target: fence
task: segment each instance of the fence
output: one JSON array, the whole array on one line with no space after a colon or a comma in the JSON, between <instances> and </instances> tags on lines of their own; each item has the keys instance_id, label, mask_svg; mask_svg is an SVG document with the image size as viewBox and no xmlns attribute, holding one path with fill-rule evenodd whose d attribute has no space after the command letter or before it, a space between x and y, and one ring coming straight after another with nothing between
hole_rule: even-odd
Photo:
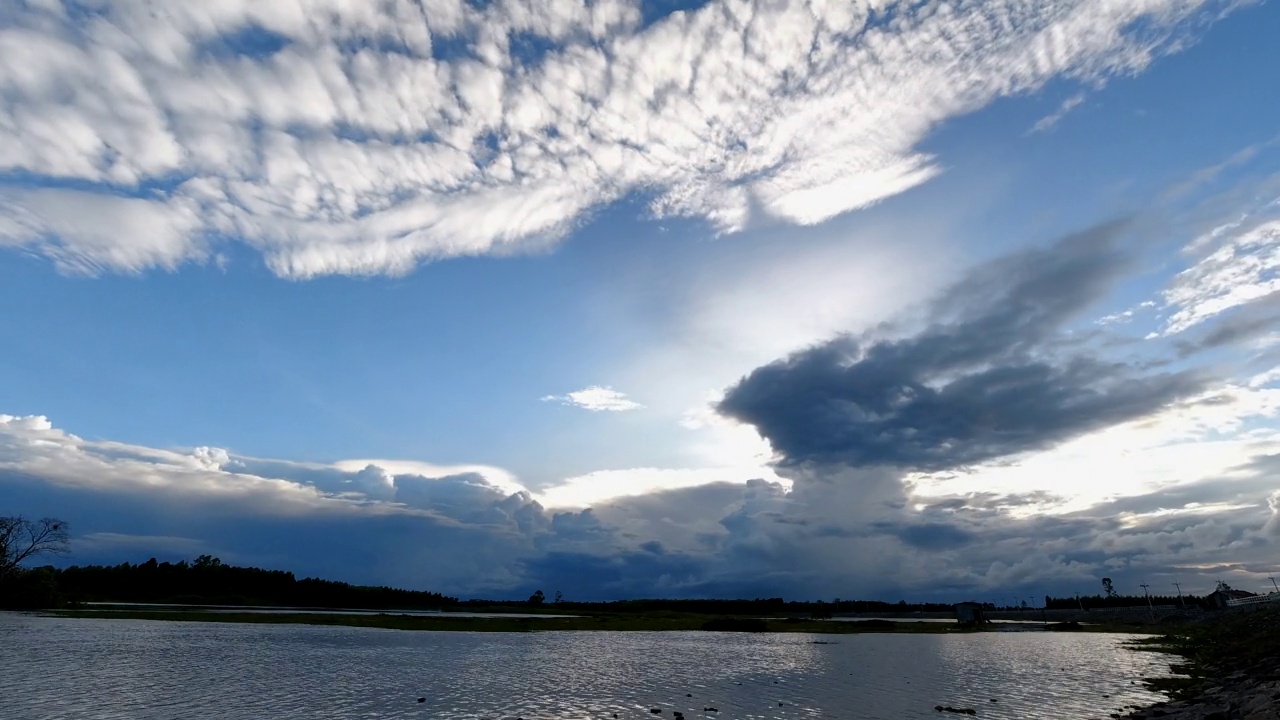
<instances>
[{"instance_id":1,"label":"fence","mask_svg":"<svg viewBox=\"0 0 1280 720\"><path fill-rule=\"evenodd\" d=\"M1236 599L1231 599L1227 601L1227 605L1231 607L1271 603L1280 602L1280 593L1273 592L1266 595Z\"/></svg>"}]
</instances>

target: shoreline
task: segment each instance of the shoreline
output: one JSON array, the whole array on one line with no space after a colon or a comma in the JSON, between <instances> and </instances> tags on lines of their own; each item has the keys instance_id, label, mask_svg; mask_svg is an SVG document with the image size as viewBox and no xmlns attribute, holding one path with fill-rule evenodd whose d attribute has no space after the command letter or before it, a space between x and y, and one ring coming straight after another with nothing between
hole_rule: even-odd
<instances>
[{"instance_id":1,"label":"shoreline","mask_svg":"<svg viewBox=\"0 0 1280 720\"><path fill-rule=\"evenodd\" d=\"M1170 665L1181 677L1144 680L1149 689L1167 693L1171 699L1110 717L1134 720L1280 720L1280 607L1236 610L1202 622L1179 627L1162 636L1139 642L1134 650L1165 653L1183 660Z\"/></svg>"},{"instance_id":2,"label":"shoreline","mask_svg":"<svg viewBox=\"0 0 1280 720\"><path fill-rule=\"evenodd\" d=\"M78 609L42 610L44 616L85 619L126 619L163 621L342 626L414 631L511 632L592 631L721 631L759 633L802 633L832 635L867 633L904 634L963 634L983 632L1093 632L1151 635L1156 631L1149 626L1120 623L1099 623L1094 625L995 623L977 627L959 625L953 622L906 619L814 619L798 617L768 618L656 612L644 613L586 613L574 616L499 614L480 616L448 613L402 614L391 611L354 614L316 611L237 612L220 610L163 608L148 609L128 608Z\"/></svg>"},{"instance_id":3,"label":"shoreline","mask_svg":"<svg viewBox=\"0 0 1280 720\"><path fill-rule=\"evenodd\" d=\"M521 615L480 617L464 616L451 617L447 612L424 615L397 614L393 612L373 614L325 614L317 612L295 613L282 612L262 613L212 612L197 610L77 610L42 611L45 616L86 619L126 619L163 621L265 624L293 624L356 627L425 632L476 632L633 631L646 632L714 630L771 633L849 634L862 632L925 633L972 632L949 624L921 622L866 621L836 622L818 620L741 618L677 613L585 614L574 617L533 617Z\"/></svg>"}]
</instances>

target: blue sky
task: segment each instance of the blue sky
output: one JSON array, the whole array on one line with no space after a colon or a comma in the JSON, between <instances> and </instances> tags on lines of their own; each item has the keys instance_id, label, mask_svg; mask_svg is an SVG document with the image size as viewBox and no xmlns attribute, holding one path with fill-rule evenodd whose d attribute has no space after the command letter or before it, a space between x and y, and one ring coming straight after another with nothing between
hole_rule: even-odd
<instances>
[{"instance_id":1,"label":"blue sky","mask_svg":"<svg viewBox=\"0 0 1280 720\"><path fill-rule=\"evenodd\" d=\"M1099 581L1259 585L1274 566L1280 524L1275 333L1280 201L1280 52L1276 3L1191 0L930 3L570 2L175 2L158 14L125 0L94 4L28 0L0 10L0 454L0 512L65 516L77 531L71 563L219 554L228 561L469 595L518 596L545 585L582 598L666 595L969 596L1010 588L1038 593L1092 591Z\"/></svg>"}]
</instances>

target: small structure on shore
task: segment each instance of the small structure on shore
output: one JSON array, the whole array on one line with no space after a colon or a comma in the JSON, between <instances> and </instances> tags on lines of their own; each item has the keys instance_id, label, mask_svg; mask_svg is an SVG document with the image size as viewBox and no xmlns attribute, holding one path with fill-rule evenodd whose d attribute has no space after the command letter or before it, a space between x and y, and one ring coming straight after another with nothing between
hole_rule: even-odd
<instances>
[{"instance_id":1,"label":"small structure on shore","mask_svg":"<svg viewBox=\"0 0 1280 720\"><path fill-rule=\"evenodd\" d=\"M1224 609L1230 606L1236 605L1240 601L1258 597L1255 593L1227 588L1223 589L1220 588L1208 596L1207 599L1211 607L1217 609Z\"/></svg>"},{"instance_id":2,"label":"small structure on shore","mask_svg":"<svg viewBox=\"0 0 1280 720\"><path fill-rule=\"evenodd\" d=\"M954 606L957 622L962 625L979 625L989 622L985 616L984 607L981 603L971 602L962 602Z\"/></svg>"}]
</instances>

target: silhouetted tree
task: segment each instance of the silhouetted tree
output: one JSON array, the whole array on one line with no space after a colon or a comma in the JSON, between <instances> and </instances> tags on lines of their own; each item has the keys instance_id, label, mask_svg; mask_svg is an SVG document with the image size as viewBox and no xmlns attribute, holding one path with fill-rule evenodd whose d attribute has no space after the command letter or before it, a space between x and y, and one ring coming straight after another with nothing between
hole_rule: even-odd
<instances>
[{"instance_id":1,"label":"silhouetted tree","mask_svg":"<svg viewBox=\"0 0 1280 720\"><path fill-rule=\"evenodd\" d=\"M1216 590L1222 592L1229 592L1234 589L1228 584L1224 581L1218 580Z\"/></svg>"},{"instance_id":2,"label":"silhouetted tree","mask_svg":"<svg viewBox=\"0 0 1280 720\"><path fill-rule=\"evenodd\" d=\"M193 566L198 569L211 569L223 567L220 559L206 554L198 557Z\"/></svg>"},{"instance_id":3,"label":"silhouetted tree","mask_svg":"<svg viewBox=\"0 0 1280 720\"><path fill-rule=\"evenodd\" d=\"M557 590L554 596L554 604L560 604L563 600L563 595L561 591Z\"/></svg>"},{"instance_id":4,"label":"silhouetted tree","mask_svg":"<svg viewBox=\"0 0 1280 720\"><path fill-rule=\"evenodd\" d=\"M529 597L528 603L533 606L541 606L545 601L545 593L540 589Z\"/></svg>"},{"instance_id":5,"label":"silhouetted tree","mask_svg":"<svg viewBox=\"0 0 1280 720\"><path fill-rule=\"evenodd\" d=\"M1111 578L1102 578L1102 585L1105 598L1114 598L1118 596L1114 588L1113 583Z\"/></svg>"},{"instance_id":6,"label":"silhouetted tree","mask_svg":"<svg viewBox=\"0 0 1280 720\"><path fill-rule=\"evenodd\" d=\"M43 518L37 521L29 520L21 516L0 518L0 582L16 572L22 563L40 554L65 554L69 546L69 536L67 522L53 518Z\"/></svg>"}]
</instances>

